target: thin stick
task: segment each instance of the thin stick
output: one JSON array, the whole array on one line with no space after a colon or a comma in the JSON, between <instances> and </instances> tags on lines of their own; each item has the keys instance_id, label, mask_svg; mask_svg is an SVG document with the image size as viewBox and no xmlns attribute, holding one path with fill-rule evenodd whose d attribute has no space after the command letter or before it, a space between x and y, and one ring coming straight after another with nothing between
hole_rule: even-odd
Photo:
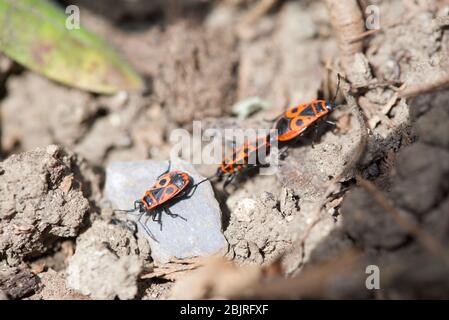
<instances>
[{"instance_id":1,"label":"thin stick","mask_svg":"<svg viewBox=\"0 0 449 320\"><path fill-rule=\"evenodd\" d=\"M263 16L269 11L277 4L279 0L262 0L256 4L254 8L250 10L250 11L243 19L243 23L246 25L250 25L256 22L259 18Z\"/></svg>"},{"instance_id":2,"label":"thin stick","mask_svg":"<svg viewBox=\"0 0 449 320\"><path fill-rule=\"evenodd\" d=\"M362 52L363 47L361 42L353 42L353 35L359 35L365 32L363 16L358 3L357 0L325 0L330 14L330 22L335 32L339 47L341 64L346 75L351 79L355 54Z\"/></svg>"},{"instance_id":3,"label":"thin stick","mask_svg":"<svg viewBox=\"0 0 449 320\"><path fill-rule=\"evenodd\" d=\"M202 264L182 264L182 265L162 267L156 267L152 272L145 274L140 277L140 279L164 278L169 278L170 275L177 273L181 273L199 268Z\"/></svg>"},{"instance_id":4,"label":"thin stick","mask_svg":"<svg viewBox=\"0 0 449 320\"><path fill-rule=\"evenodd\" d=\"M342 253L336 258L316 265L312 268L305 270L300 274L291 278L285 279L281 279L276 281L256 284L255 286L244 291L236 294L235 298L270 299L288 299L306 297L317 297L322 296L332 286L332 282L338 274L343 274L353 272L354 268L360 260L361 256L360 252L353 249L348 249Z\"/></svg>"},{"instance_id":5,"label":"thin stick","mask_svg":"<svg viewBox=\"0 0 449 320\"><path fill-rule=\"evenodd\" d=\"M449 86L449 74L444 76L443 76L438 79L435 81L427 83L421 84L421 83L414 85L405 87L401 92L400 90L398 97L402 98L411 97L418 96L416 95L427 93L433 91L439 90Z\"/></svg>"},{"instance_id":6,"label":"thin stick","mask_svg":"<svg viewBox=\"0 0 449 320\"><path fill-rule=\"evenodd\" d=\"M349 44L350 42L351 44L362 40L371 35L376 33L380 31L382 29L373 29L364 32L356 36L349 40Z\"/></svg>"}]
</instances>

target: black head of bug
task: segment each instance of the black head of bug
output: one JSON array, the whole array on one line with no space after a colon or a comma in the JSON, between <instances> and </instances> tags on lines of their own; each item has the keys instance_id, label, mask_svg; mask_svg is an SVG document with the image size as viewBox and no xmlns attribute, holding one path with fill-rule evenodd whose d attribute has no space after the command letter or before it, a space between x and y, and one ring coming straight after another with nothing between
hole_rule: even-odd
<instances>
[{"instance_id":1,"label":"black head of bug","mask_svg":"<svg viewBox=\"0 0 449 320\"><path fill-rule=\"evenodd\" d=\"M225 174L226 173L222 170L220 169L222 168L218 168L215 175L218 179L220 181L223 177Z\"/></svg>"},{"instance_id":2,"label":"black head of bug","mask_svg":"<svg viewBox=\"0 0 449 320\"><path fill-rule=\"evenodd\" d=\"M147 195L147 196L144 197L144 200L148 207L150 207L152 205L152 201L151 197ZM139 211L139 212L143 212L144 208L144 204L141 201L137 201L136 203L138 207Z\"/></svg>"},{"instance_id":3,"label":"black head of bug","mask_svg":"<svg viewBox=\"0 0 449 320\"><path fill-rule=\"evenodd\" d=\"M337 106L337 104L333 102L329 101L326 101L325 106L328 111L333 111Z\"/></svg>"}]
</instances>

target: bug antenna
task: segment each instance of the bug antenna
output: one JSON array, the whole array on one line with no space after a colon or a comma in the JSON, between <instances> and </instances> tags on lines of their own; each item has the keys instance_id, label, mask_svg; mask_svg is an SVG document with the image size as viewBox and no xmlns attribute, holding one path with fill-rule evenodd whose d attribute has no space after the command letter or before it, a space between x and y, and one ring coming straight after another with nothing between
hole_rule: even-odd
<instances>
[{"instance_id":1,"label":"bug antenna","mask_svg":"<svg viewBox=\"0 0 449 320\"><path fill-rule=\"evenodd\" d=\"M336 92L333 98L332 98L331 102L335 102L336 99L338 95L340 87L341 76L338 72L337 74L338 79L337 82L337 87Z\"/></svg>"},{"instance_id":2,"label":"bug antenna","mask_svg":"<svg viewBox=\"0 0 449 320\"><path fill-rule=\"evenodd\" d=\"M204 182L209 181L210 181L214 178L216 178L216 175L214 174L212 175L208 177L207 177L196 184L196 186L197 186Z\"/></svg>"},{"instance_id":3,"label":"bug antenna","mask_svg":"<svg viewBox=\"0 0 449 320\"><path fill-rule=\"evenodd\" d=\"M208 177L200 181L197 185L198 185L204 182L211 180L214 176L209 176L211 177Z\"/></svg>"}]
</instances>

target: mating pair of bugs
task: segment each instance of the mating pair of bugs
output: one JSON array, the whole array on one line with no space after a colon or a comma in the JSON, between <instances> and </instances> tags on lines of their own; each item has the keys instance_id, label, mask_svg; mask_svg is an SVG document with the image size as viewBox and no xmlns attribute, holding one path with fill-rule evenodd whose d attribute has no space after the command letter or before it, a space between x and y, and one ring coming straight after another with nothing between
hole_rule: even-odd
<instances>
[{"instance_id":1,"label":"mating pair of bugs","mask_svg":"<svg viewBox=\"0 0 449 320\"><path fill-rule=\"evenodd\" d=\"M290 108L275 119L274 128L278 134L275 138L268 135L246 143L236 150L227 158L222 163L216 174L220 181L225 177L224 188L233 181L237 174L243 170L256 166L261 166L261 162L257 160L260 154L265 155L269 152L274 140L279 143L290 143L298 138L309 128L327 115L336 108L335 100L338 95L340 83L340 75L338 75L337 89L334 97L330 101L322 100L316 100ZM255 159L255 164L249 164L248 159ZM335 125L333 122L326 120L330 124Z\"/></svg>"},{"instance_id":2,"label":"mating pair of bugs","mask_svg":"<svg viewBox=\"0 0 449 320\"><path fill-rule=\"evenodd\" d=\"M128 210L118 210L128 212L137 212L138 216L137 221L151 237L151 233L146 224L150 217L162 227L161 217L163 212L172 217L179 217L185 220L185 218L171 212L170 207L175 201L190 198L200 184L212 178L212 177L206 178L195 184L192 177L188 173L180 171L170 171L171 165L170 161L168 169L158 177L156 182L150 189L146 191L142 198L134 202L134 209ZM338 85L337 91L333 99L329 101L323 100L316 100L290 108L276 119L274 126L278 133L276 138L278 142L290 142L301 136L305 131L319 120L323 118L336 108L335 99L338 94ZM249 165L248 160L253 155L257 153L260 148L265 147L268 151L272 143L271 137L268 135L252 142L248 142L234 151L232 155L224 160L214 176L220 181L225 178L224 189L235 177L235 176L245 168L257 166L260 164ZM146 220L142 222L143 216L146 216Z\"/></svg>"}]
</instances>

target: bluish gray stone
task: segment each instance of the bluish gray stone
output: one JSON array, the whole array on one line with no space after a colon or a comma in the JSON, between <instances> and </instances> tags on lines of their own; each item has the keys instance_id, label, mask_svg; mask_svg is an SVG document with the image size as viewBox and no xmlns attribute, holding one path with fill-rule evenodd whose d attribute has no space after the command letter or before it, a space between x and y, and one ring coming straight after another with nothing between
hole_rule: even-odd
<instances>
[{"instance_id":1,"label":"bluish gray stone","mask_svg":"<svg viewBox=\"0 0 449 320\"><path fill-rule=\"evenodd\" d=\"M138 224L139 233L147 238L152 250L151 256L158 263L165 263L174 258L182 259L197 256L209 255L226 249L228 245L221 230L221 211L210 183L207 181L199 185L191 198L178 201L169 207L171 212L185 218L185 220L179 217L171 217L162 212L162 232L159 224L150 218L146 225L153 235L154 239L146 233L142 226ZM115 162L106 168L106 175L105 196L115 209L132 209L135 200L140 199L143 195L155 182L158 176L168 168L168 161L159 161L149 160L136 162ZM192 177L195 183L204 179L194 169L192 165L180 159L172 160L171 170L178 170L186 172ZM128 214L129 219L136 220L136 213Z\"/></svg>"}]
</instances>

